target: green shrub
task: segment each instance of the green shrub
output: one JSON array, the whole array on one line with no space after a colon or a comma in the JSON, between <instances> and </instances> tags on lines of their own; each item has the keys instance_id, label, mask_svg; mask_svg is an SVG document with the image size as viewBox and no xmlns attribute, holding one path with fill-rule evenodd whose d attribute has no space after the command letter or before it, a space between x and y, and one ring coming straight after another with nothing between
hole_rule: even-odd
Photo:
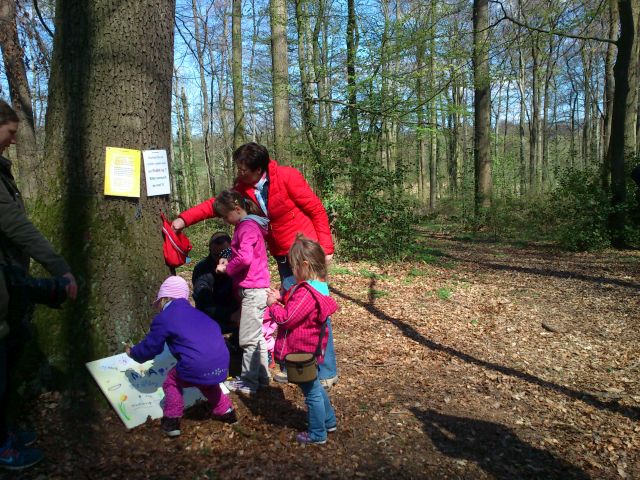
<instances>
[{"instance_id":1,"label":"green shrub","mask_svg":"<svg viewBox=\"0 0 640 480\"><path fill-rule=\"evenodd\" d=\"M550 211L554 214L547 216L547 224L553 224L554 230L554 237L563 248L574 251L580 251L604 248L610 245L610 236L608 226L608 221L611 210L609 192L602 188L600 176L595 168L580 170L570 168L565 170L558 176L559 184L551 193Z\"/></svg>"},{"instance_id":2,"label":"green shrub","mask_svg":"<svg viewBox=\"0 0 640 480\"><path fill-rule=\"evenodd\" d=\"M412 228L415 222L414 213L415 203L399 189L392 187L394 178L387 173L373 169L367 176L367 180L357 194L347 194L333 193L323 200L333 219L333 226L338 242L338 248L341 256L354 259L383 259L397 257L408 248L412 239Z\"/></svg>"}]
</instances>

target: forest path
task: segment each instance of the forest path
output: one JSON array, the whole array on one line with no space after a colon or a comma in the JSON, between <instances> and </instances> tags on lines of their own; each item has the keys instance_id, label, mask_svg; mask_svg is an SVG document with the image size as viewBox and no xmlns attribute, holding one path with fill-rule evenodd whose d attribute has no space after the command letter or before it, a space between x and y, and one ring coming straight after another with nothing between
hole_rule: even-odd
<instances>
[{"instance_id":1,"label":"forest path","mask_svg":"<svg viewBox=\"0 0 640 480\"><path fill-rule=\"evenodd\" d=\"M111 410L78 419L69 396L50 393L42 395L32 416L48 459L23 474L23 478L287 478L498 478L640 478L640 252L561 253L544 246L522 246L466 241L440 235L426 237L415 255L406 261L381 266L359 262L339 263L332 268L330 283L341 308L333 320L341 381L330 391L340 427L324 447L302 447L294 444L295 433L304 428L304 399L295 385L276 385L252 399L233 395L242 422L231 427L203 419L205 406L194 407L183 421L183 435L176 440L163 437L157 420L127 432Z\"/></svg>"}]
</instances>

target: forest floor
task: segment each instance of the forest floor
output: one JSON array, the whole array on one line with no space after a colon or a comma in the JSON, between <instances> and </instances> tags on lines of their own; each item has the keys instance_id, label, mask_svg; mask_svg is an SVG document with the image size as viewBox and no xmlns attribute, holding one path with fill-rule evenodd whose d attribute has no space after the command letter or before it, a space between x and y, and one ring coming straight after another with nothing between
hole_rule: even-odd
<instances>
[{"instance_id":1,"label":"forest floor","mask_svg":"<svg viewBox=\"0 0 640 480\"><path fill-rule=\"evenodd\" d=\"M187 412L180 437L170 440L160 432L158 419L127 432L114 412L105 408L78 417L77 403L87 396L49 392L41 395L28 419L37 429L47 459L20 477L37 479L164 478L203 479L335 478L620 479L640 477L640 252L565 253L541 244L518 245L466 240L447 235L425 234L421 250L405 262L382 265L336 262L329 281L340 308L333 321L341 381L329 392L338 417L338 431L321 447L295 445L295 434L306 427L303 397L296 386L275 384L252 399L232 394L241 419L233 427L203 418L207 408L199 404Z\"/></svg>"}]
</instances>

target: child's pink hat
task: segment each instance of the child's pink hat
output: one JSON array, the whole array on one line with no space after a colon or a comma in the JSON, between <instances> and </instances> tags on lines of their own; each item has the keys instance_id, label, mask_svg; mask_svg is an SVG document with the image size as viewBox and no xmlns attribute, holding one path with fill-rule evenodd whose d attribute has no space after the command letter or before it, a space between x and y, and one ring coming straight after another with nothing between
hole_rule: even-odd
<instances>
[{"instance_id":1,"label":"child's pink hat","mask_svg":"<svg viewBox=\"0 0 640 480\"><path fill-rule=\"evenodd\" d=\"M164 281L160 287L157 295L156 302L162 298L167 298L180 299L178 298L188 299L189 295L189 288L187 283L181 276L170 276Z\"/></svg>"}]
</instances>

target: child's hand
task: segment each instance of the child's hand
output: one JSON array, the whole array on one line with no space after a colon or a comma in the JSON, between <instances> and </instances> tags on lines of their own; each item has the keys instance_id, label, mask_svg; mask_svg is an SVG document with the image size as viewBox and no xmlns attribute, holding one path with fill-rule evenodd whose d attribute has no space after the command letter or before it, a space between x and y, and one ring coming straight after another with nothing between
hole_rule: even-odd
<instances>
[{"instance_id":1,"label":"child's hand","mask_svg":"<svg viewBox=\"0 0 640 480\"><path fill-rule=\"evenodd\" d=\"M130 358L131 356L131 347L128 345L126 345L125 348L125 352Z\"/></svg>"},{"instance_id":2,"label":"child's hand","mask_svg":"<svg viewBox=\"0 0 640 480\"><path fill-rule=\"evenodd\" d=\"M224 258L220 258L217 266L216 267L216 273L226 273L226 268L228 264L228 259Z\"/></svg>"},{"instance_id":3,"label":"child's hand","mask_svg":"<svg viewBox=\"0 0 640 480\"><path fill-rule=\"evenodd\" d=\"M268 293L268 295L271 295L275 297L276 301L281 301L282 297L281 292L278 290L271 288L269 288Z\"/></svg>"},{"instance_id":4,"label":"child's hand","mask_svg":"<svg viewBox=\"0 0 640 480\"><path fill-rule=\"evenodd\" d=\"M268 291L267 294L267 306L271 306L272 305L278 301L276 297L271 291Z\"/></svg>"}]
</instances>

